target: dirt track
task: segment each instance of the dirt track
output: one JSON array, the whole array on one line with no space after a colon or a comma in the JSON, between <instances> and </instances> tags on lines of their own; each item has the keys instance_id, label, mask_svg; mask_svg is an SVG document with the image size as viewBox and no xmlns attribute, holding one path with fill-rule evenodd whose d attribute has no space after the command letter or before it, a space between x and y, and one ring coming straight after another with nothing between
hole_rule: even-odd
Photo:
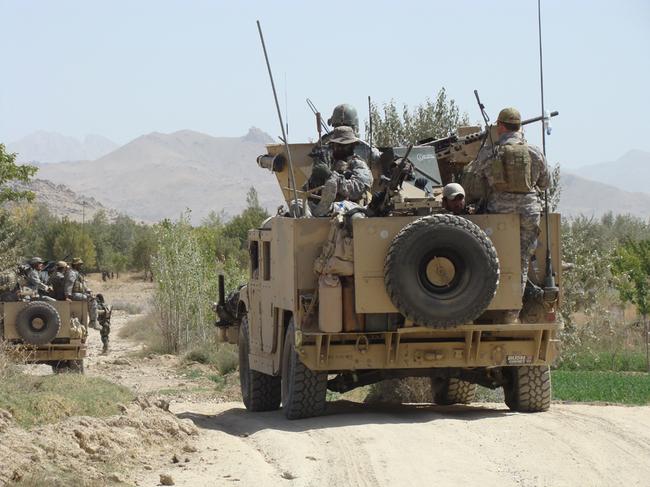
<instances>
[{"instance_id":1,"label":"dirt track","mask_svg":"<svg viewBox=\"0 0 650 487\"><path fill-rule=\"evenodd\" d=\"M238 485L245 486L429 486L433 485L532 486L650 486L650 407L626 407L553 404L551 411L540 414L513 414L499 403L467 406L374 406L341 401L330 403L326 417L287 422L280 411L268 413L247 413L240 402L220 403L218 397L182 395L172 400L171 410L180 417L191 419L200 431L190 463L173 465L163 460L151 470L137 470L129 476L141 486L159 485L159 473L170 472L178 486ZM97 356L98 342L88 361L90 374L102 375L140 391L151 391L166 385L176 387L188 379L179 377L172 358L153 361L128 357L129 365L111 365L139 346L119 338L117 332L125 319L116 319L113 334L113 352L107 357Z\"/></svg>"}]
</instances>

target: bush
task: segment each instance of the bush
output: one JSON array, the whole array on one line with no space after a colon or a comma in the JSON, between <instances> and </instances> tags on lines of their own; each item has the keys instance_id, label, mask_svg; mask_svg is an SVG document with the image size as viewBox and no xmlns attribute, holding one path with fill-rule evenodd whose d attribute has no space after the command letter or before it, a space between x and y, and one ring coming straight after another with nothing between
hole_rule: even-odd
<instances>
[{"instance_id":1,"label":"bush","mask_svg":"<svg viewBox=\"0 0 650 487\"><path fill-rule=\"evenodd\" d=\"M192 349L187 352L184 357L184 361L196 362L207 365L212 365L223 375L227 374L236 370L238 366L238 353L235 346L228 344L222 344L214 342L207 343Z\"/></svg>"}]
</instances>

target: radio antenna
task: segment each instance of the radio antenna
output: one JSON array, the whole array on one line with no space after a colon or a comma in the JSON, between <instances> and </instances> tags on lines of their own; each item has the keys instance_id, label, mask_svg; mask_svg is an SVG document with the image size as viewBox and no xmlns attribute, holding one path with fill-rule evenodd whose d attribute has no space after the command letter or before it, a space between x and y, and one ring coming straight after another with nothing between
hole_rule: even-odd
<instances>
[{"instance_id":1,"label":"radio antenna","mask_svg":"<svg viewBox=\"0 0 650 487\"><path fill-rule=\"evenodd\" d=\"M551 253L550 217L549 212L549 192L547 187L544 192L544 206L545 220L546 242L546 260L544 286L544 291L553 294L557 294L558 290L555 281ZM542 42L541 5L541 0L538 0L538 25L539 47L540 92L541 102L541 114L543 118L542 129L542 148L545 160L546 168L548 174L548 162L546 159L546 130L549 119L546 115L544 101L543 55Z\"/></svg>"},{"instance_id":2,"label":"radio antenna","mask_svg":"<svg viewBox=\"0 0 650 487\"><path fill-rule=\"evenodd\" d=\"M289 170L290 183L294 196L294 202L293 209L289 209L294 217L300 216L298 214L297 205L299 200L298 197L292 160L286 132L282 117L280 106L278 99L270 64L261 27L259 20L256 20L262 46L268 71L275 102L278 117L282 133L282 140L285 146Z\"/></svg>"}]
</instances>

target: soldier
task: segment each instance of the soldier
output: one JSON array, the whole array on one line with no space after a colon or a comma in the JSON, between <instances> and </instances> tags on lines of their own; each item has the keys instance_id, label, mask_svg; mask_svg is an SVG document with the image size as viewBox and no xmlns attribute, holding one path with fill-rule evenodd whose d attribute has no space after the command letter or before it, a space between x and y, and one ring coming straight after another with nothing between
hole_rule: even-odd
<instances>
[{"instance_id":1,"label":"soldier","mask_svg":"<svg viewBox=\"0 0 650 487\"><path fill-rule=\"evenodd\" d=\"M38 293L41 295L49 293L51 289L41 278L41 273L44 266L44 261L39 257L34 257L29 260L29 269L26 275L27 283L27 287L33 291Z\"/></svg>"},{"instance_id":2,"label":"soldier","mask_svg":"<svg viewBox=\"0 0 650 487\"><path fill-rule=\"evenodd\" d=\"M527 143L521 131L521 114L514 108L505 108L498 114L497 125L498 140L494 151L488 147L484 147L473 164L476 177L488 188L487 201L487 213L518 213L520 217L520 242L522 279L521 283L522 295L526 284L530 259L536 248L542 207L537 192L545 190L550 182L545 158L540 149Z\"/></svg>"},{"instance_id":3,"label":"soldier","mask_svg":"<svg viewBox=\"0 0 650 487\"><path fill-rule=\"evenodd\" d=\"M64 288L64 295L66 300L79 301L87 301L88 303L90 322L89 327L99 330L101 329L97 321L97 303L91 292L87 287L84 277L81 271L84 262L79 258L73 258L70 268L65 275Z\"/></svg>"},{"instance_id":4,"label":"soldier","mask_svg":"<svg viewBox=\"0 0 650 487\"><path fill-rule=\"evenodd\" d=\"M328 124L333 127L351 127L358 138L359 124L358 117L356 109L352 106L348 104L340 104L335 107L331 116L328 120ZM354 148L354 154L365 161L371 167L378 163L381 155L378 149L372 147L365 141L359 139ZM332 137L332 133L323 136L323 143L329 143Z\"/></svg>"},{"instance_id":5,"label":"soldier","mask_svg":"<svg viewBox=\"0 0 650 487\"><path fill-rule=\"evenodd\" d=\"M58 261L54 272L50 276L48 283L52 289L51 295L54 299L59 300L66 300L64 288L65 286L65 276L68 266L65 261Z\"/></svg>"},{"instance_id":6,"label":"soldier","mask_svg":"<svg viewBox=\"0 0 650 487\"><path fill-rule=\"evenodd\" d=\"M456 215L466 214L465 199L465 192L462 186L457 183L450 183L445 185L443 189L442 205L445 210Z\"/></svg>"},{"instance_id":7,"label":"soldier","mask_svg":"<svg viewBox=\"0 0 650 487\"><path fill-rule=\"evenodd\" d=\"M351 127L345 126L338 126L330 134L329 142L333 155L335 171L329 170L324 163L316 163L313 170L320 178L327 177L318 203L312 210L313 216L325 216L331 209L332 202L347 200L357 203L361 203L372 186L373 176L365 161L354 153L354 147L359 141Z\"/></svg>"}]
</instances>

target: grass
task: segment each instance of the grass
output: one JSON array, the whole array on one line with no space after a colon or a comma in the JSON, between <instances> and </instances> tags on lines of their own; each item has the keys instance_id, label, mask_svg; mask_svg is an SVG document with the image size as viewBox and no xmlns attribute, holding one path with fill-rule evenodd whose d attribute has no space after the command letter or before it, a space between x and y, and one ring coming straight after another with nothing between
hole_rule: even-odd
<instances>
[{"instance_id":1,"label":"grass","mask_svg":"<svg viewBox=\"0 0 650 487\"><path fill-rule=\"evenodd\" d=\"M121 310L126 312L131 315L140 314L144 312L145 308L143 304L139 303L135 303L127 301L116 300L110 303L114 311L115 310Z\"/></svg>"},{"instance_id":2,"label":"grass","mask_svg":"<svg viewBox=\"0 0 650 487\"><path fill-rule=\"evenodd\" d=\"M45 376L33 376L17 372L12 374L6 374L0 384L0 408L10 411L17 423L24 427L29 428L43 424L56 422L71 416L89 416L104 417L119 413L118 405L128 403L133 400L134 396L129 389L99 378L93 378L75 374L61 374Z\"/></svg>"},{"instance_id":3,"label":"grass","mask_svg":"<svg viewBox=\"0 0 650 487\"><path fill-rule=\"evenodd\" d=\"M650 374L608 371L590 371L586 370L578 371L556 370L552 372L553 398L559 400L582 402L602 402L639 405L650 404Z\"/></svg>"},{"instance_id":4,"label":"grass","mask_svg":"<svg viewBox=\"0 0 650 487\"><path fill-rule=\"evenodd\" d=\"M184 360L187 362L196 362L213 366L223 375L227 374L236 370L238 366L238 351L236 346L224 343L217 343L212 341L208 341L185 353Z\"/></svg>"},{"instance_id":5,"label":"grass","mask_svg":"<svg viewBox=\"0 0 650 487\"><path fill-rule=\"evenodd\" d=\"M630 350L624 350L616 352L606 351L581 350L569 357L563 357L558 368L562 370L604 371L633 371L642 372L646 371L646 361L645 352Z\"/></svg>"}]
</instances>

